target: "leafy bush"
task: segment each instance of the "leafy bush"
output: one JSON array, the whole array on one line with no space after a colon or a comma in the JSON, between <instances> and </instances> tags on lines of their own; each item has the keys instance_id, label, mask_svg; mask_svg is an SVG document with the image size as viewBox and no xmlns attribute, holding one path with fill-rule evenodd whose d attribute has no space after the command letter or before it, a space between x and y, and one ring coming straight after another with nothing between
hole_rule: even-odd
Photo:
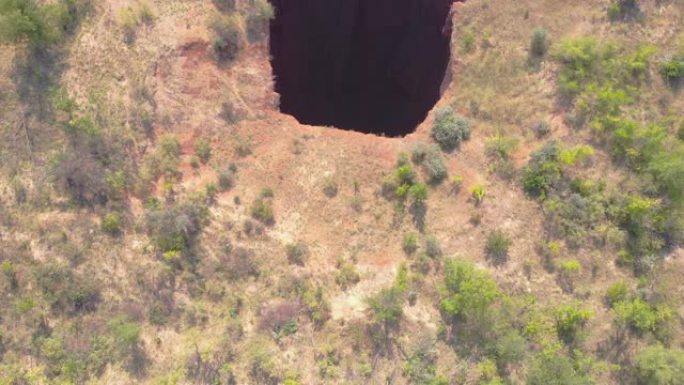
<instances>
[{"instance_id":1,"label":"leafy bush","mask_svg":"<svg viewBox=\"0 0 684 385\"><path fill-rule=\"evenodd\" d=\"M414 163L422 165L422 167L428 177L428 183L435 185L441 183L447 176L447 169L442 156L438 148L433 145L429 145L419 142L414 145L411 158Z\"/></svg>"},{"instance_id":2,"label":"leafy bush","mask_svg":"<svg viewBox=\"0 0 684 385\"><path fill-rule=\"evenodd\" d=\"M299 300L304 309L305 314L309 317L316 327L322 326L330 317L330 305L328 301L325 297L323 287L314 285L307 280L297 280L295 283L295 288L299 298Z\"/></svg>"},{"instance_id":3,"label":"leafy bush","mask_svg":"<svg viewBox=\"0 0 684 385\"><path fill-rule=\"evenodd\" d=\"M668 306L664 304L652 305L639 298L636 298L630 301L624 301L616 303L613 308L616 314L616 321L620 324L627 325L637 332L641 334L649 332L654 333L657 337L661 332L666 332L665 328L673 316L673 310Z\"/></svg>"},{"instance_id":4,"label":"leafy bush","mask_svg":"<svg viewBox=\"0 0 684 385\"><path fill-rule=\"evenodd\" d=\"M518 144L518 140L514 137L504 136L498 133L487 140L485 148L486 155L491 158L500 159L507 159L510 157L510 153L515 150Z\"/></svg>"},{"instance_id":5,"label":"leafy bush","mask_svg":"<svg viewBox=\"0 0 684 385\"><path fill-rule=\"evenodd\" d=\"M426 185L422 183L416 183L409 188L408 193L413 199L414 204L423 204L427 200L428 194L428 189Z\"/></svg>"},{"instance_id":6,"label":"leafy bush","mask_svg":"<svg viewBox=\"0 0 684 385\"><path fill-rule=\"evenodd\" d=\"M530 55L533 57L540 58L544 56L547 52L550 44L549 42L548 33L545 29L541 27L536 27L533 32L530 45Z\"/></svg>"},{"instance_id":7,"label":"leafy bush","mask_svg":"<svg viewBox=\"0 0 684 385\"><path fill-rule=\"evenodd\" d=\"M477 206L479 206L483 201L486 195L486 191L484 185L480 184L476 184L471 190L471 194L474 201Z\"/></svg>"},{"instance_id":8,"label":"leafy bush","mask_svg":"<svg viewBox=\"0 0 684 385\"><path fill-rule=\"evenodd\" d=\"M272 206L270 201L264 198L257 198L253 203L251 207L251 213L252 217L263 223L267 225L271 225L275 223L275 219Z\"/></svg>"},{"instance_id":9,"label":"leafy bush","mask_svg":"<svg viewBox=\"0 0 684 385\"><path fill-rule=\"evenodd\" d=\"M417 251L418 247L418 239L416 234L412 233L408 233L404 235L402 246L403 249L406 254L411 255L415 253Z\"/></svg>"},{"instance_id":10,"label":"leafy bush","mask_svg":"<svg viewBox=\"0 0 684 385\"><path fill-rule=\"evenodd\" d=\"M383 195L389 199L395 199L404 200L408 194L409 190L418 180L417 176L412 166L407 163L400 163L392 174L388 175L383 182L382 187Z\"/></svg>"},{"instance_id":11,"label":"leafy bush","mask_svg":"<svg viewBox=\"0 0 684 385\"><path fill-rule=\"evenodd\" d=\"M629 294L629 290L627 285L624 281L620 281L613 284L607 289L606 294L606 299L608 303L612 306L617 304L626 300Z\"/></svg>"},{"instance_id":12,"label":"leafy bush","mask_svg":"<svg viewBox=\"0 0 684 385\"><path fill-rule=\"evenodd\" d=\"M586 37L562 41L554 53L554 58L562 64L561 70L558 79L558 87L562 94L573 96L577 95L585 85L588 80L597 73L595 70L600 58L605 54L593 38Z\"/></svg>"},{"instance_id":13,"label":"leafy bush","mask_svg":"<svg viewBox=\"0 0 684 385\"><path fill-rule=\"evenodd\" d=\"M567 292L572 292L574 289L574 283L575 279L579 274L581 270L581 265L579 261L575 259L565 259L557 261L558 275L558 279L562 289Z\"/></svg>"},{"instance_id":14,"label":"leafy bush","mask_svg":"<svg viewBox=\"0 0 684 385\"><path fill-rule=\"evenodd\" d=\"M51 307L55 311L64 311L68 313L76 313L87 312L95 310L100 300L100 293L99 289L94 281L83 277L74 273L69 267L46 263L37 267L34 272L36 284Z\"/></svg>"},{"instance_id":15,"label":"leafy bush","mask_svg":"<svg viewBox=\"0 0 684 385\"><path fill-rule=\"evenodd\" d=\"M245 46L244 29L242 19L236 14L227 15L219 14L215 14L211 19L209 25L214 34L212 45L219 59L231 61L235 59Z\"/></svg>"},{"instance_id":16,"label":"leafy bush","mask_svg":"<svg viewBox=\"0 0 684 385\"><path fill-rule=\"evenodd\" d=\"M289 262L294 264L303 265L308 254L309 253L307 245L301 242L297 242L286 245L286 254Z\"/></svg>"},{"instance_id":17,"label":"leafy bush","mask_svg":"<svg viewBox=\"0 0 684 385\"><path fill-rule=\"evenodd\" d=\"M451 107L445 107L437 111L432 130L432 137L443 150L449 152L458 147L461 142L469 139L471 130L469 121L459 115L456 115Z\"/></svg>"},{"instance_id":18,"label":"leafy bush","mask_svg":"<svg viewBox=\"0 0 684 385\"><path fill-rule=\"evenodd\" d=\"M145 1L139 1L132 5L121 8L118 12L117 17L117 21L124 33L125 40L129 43L133 41L138 28L142 24L150 24L154 19L154 14L149 4Z\"/></svg>"},{"instance_id":19,"label":"leafy bush","mask_svg":"<svg viewBox=\"0 0 684 385\"><path fill-rule=\"evenodd\" d=\"M494 280L485 272L475 268L472 264L455 259L451 259L446 262L444 270L444 285L440 306L444 313L450 317L457 319L467 319L471 317L476 317L486 311L489 307L501 294Z\"/></svg>"},{"instance_id":20,"label":"leafy bush","mask_svg":"<svg viewBox=\"0 0 684 385\"><path fill-rule=\"evenodd\" d=\"M569 344L575 342L579 339L581 330L592 315L591 311L580 308L578 304L571 304L567 305L562 305L556 308L554 313L556 324L556 328L559 338L564 342Z\"/></svg>"},{"instance_id":21,"label":"leafy bush","mask_svg":"<svg viewBox=\"0 0 684 385\"><path fill-rule=\"evenodd\" d=\"M147 226L149 232L156 246L161 253L182 253L188 250L193 246L195 238L199 233L204 225L207 214L207 208L205 204L197 201L189 200L161 208L155 208L149 211L146 216Z\"/></svg>"},{"instance_id":22,"label":"leafy bush","mask_svg":"<svg viewBox=\"0 0 684 385\"><path fill-rule=\"evenodd\" d=\"M608 15L611 20L617 20L624 19L631 16L635 16L639 11L639 7L638 0L612 0L612 1L608 8Z\"/></svg>"},{"instance_id":23,"label":"leafy bush","mask_svg":"<svg viewBox=\"0 0 684 385\"><path fill-rule=\"evenodd\" d=\"M121 231L122 223L122 219L120 214L116 212L111 212L106 214L102 220L101 226L103 231L107 233L113 235L118 235Z\"/></svg>"},{"instance_id":24,"label":"leafy bush","mask_svg":"<svg viewBox=\"0 0 684 385\"><path fill-rule=\"evenodd\" d=\"M403 306L404 296L402 291L396 287L392 287L384 289L367 299L370 311L372 321L383 326L386 334L393 328L397 326L403 315Z\"/></svg>"},{"instance_id":25,"label":"leafy bush","mask_svg":"<svg viewBox=\"0 0 684 385\"><path fill-rule=\"evenodd\" d=\"M38 2L34 0L0 0L0 41L9 43L25 40L35 47L41 47L61 41L73 20L73 16L70 12L69 7L72 2L67 0L61 0L48 3Z\"/></svg>"},{"instance_id":26,"label":"leafy bush","mask_svg":"<svg viewBox=\"0 0 684 385\"><path fill-rule=\"evenodd\" d=\"M122 356L130 355L138 345L140 336L141 328L139 324L132 320L127 316L119 316L114 318L108 322L108 329L114 343L114 348L117 353Z\"/></svg>"},{"instance_id":27,"label":"leafy bush","mask_svg":"<svg viewBox=\"0 0 684 385\"><path fill-rule=\"evenodd\" d=\"M533 132L534 132L536 137L538 138L542 138L549 134L551 130L551 126L550 125L547 121L543 120L535 124L533 128Z\"/></svg>"},{"instance_id":28,"label":"leafy bush","mask_svg":"<svg viewBox=\"0 0 684 385\"><path fill-rule=\"evenodd\" d=\"M326 177L324 183L323 191L325 195L329 198L332 198L336 196L338 192L339 188L337 182L331 177Z\"/></svg>"},{"instance_id":29,"label":"leafy bush","mask_svg":"<svg viewBox=\"0 0 684 385\"><path fill-rule=\"evenodd\" d=\"M433 236L426 237L425 246L425 252L428 257L435 258L440 257L444 254L437 238Z\"/></svg>"},{"instance_id":30,"label":"leafy bush","mask_svg":"<svg viewBox=\"0 0 684 385\"><path fill-rule=\"evenodd\" d=\"M345 289L359 282L360 280L360 276L357 270L355 265L347 262L343 262L338 265L338 271L335 278L335 282L342 288Z\"/></svg>"},{"instance_id":31,"label":"leafy bush","mask_svg":"<svg viewBox=\"0 0 684 385\"><path fill-rule=\"evenodd\" d=\"M659 345L650 346L640 351L636 356L635 363L637 382L638 385L680 385L684 384L684 353L680 350L667 349Z\"/></svg>"},{"instance_id":32,"label":"leafy bush","mask_svg":"<svg viewBox=\"0 0 684 385\"><path fill-rule=\"evenodd\" d=\"M556 348L549 348L537 354L528 371L526 385L590 385L595 383L574 361L561 353L560 349Z\"/></svg>"},{"instance_id":33,"label":"leafy bush","mask_svg":"<svg viewBox=\"0 0 684 385\"><path fill-rule=\"evenodd\" d=\"M494 262L498 264L504 262L507 258L509 249L512 244L512 241L508 235L501 231L495 230L490 233L487 238L486 243L485 249L486 253Z\"/></svg>"},{"instance_id":34,"label":"leafy bush","mask_svg":"<svg viewBox=\"0 0 684 385\"><path fill-rule=\"evenodd\" d=\"M423 337L418 342L412 349L403 366L403 374L410 380L411 384L422 385L447 385L449 381L437 374L437 353L432 339Z\"/></svg>"},{"instance_id":35,"label":"leafy bush","mask_svg":"<svg viewBox=\"0 0 684 385\"><path fill-rule=\"evenodd\" d=\"M235 181L236 177L235 172L230 168L218 171L218 186L221 191L226 191L230 189L235 185Z\"/></svg>"},{"instance_id":36,"label":"leafy bush","mask_svg":"<svg viewBox=\"0 0 684 385\"><path fill-rule=\"evenodd\" d=\"M269 21L274 18L275 14L274 8L268 0L254 0L252 8L248 14L246 23L248 36L250 40L255 41L267 36Z\"/></svg>"},{"instance_id":37,"label":"leafy bush","mask_svg":"<svg viewBox=\"0 0 684 385\"><path fill-rule=\"evenodd\" d=\"M530 195L544 199L548 194L553 185L561 178L561 169L559 163L559 155L560 151L559 146L555 140L547 143L541 148L533 153L530 161L524 171L522 177L524 190Z\"/></svg>"},{"instance_id":38,"label":"leafy bush","mask_svg":"<svg viewBox=\"0 0 684 385\"><path fill-rule=\"evenodd\" d=\"M208 140L202 138L197 140L194 146L195 153L202 163L206 164L211 157L212 153L211 146Z\"/></svg>"}]
</instances>

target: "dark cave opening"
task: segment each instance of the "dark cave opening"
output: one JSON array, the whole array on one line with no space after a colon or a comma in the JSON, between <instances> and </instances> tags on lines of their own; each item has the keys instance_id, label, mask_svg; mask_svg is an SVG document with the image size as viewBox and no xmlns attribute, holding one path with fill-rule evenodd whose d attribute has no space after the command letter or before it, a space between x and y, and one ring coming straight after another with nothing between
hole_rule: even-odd
<instances>
[{"instance_id":1,"label":"dark cave opening","mask_svg":"<svg viewBox=\"0 0 684 385\"><path fill-rule=\"evenodd\" d=\"M438 100L450 57L451 22L450 11L453 0L270 0L274 7L276 15L270 26L270 49L276 92L280 94L280 109L305 124L329 126L387 136L402 136L412 132Z\"/></svg>"}]
</instances>

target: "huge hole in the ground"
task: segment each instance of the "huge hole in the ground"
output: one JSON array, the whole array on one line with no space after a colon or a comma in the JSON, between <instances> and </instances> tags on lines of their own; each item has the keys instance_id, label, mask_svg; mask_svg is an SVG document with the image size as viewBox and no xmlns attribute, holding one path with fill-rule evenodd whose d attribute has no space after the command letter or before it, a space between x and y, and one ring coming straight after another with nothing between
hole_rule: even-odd
<instances>
[{"instance_id":1,"label":"huge hole in the ground","mask_svg":"<svg viewBox=\"0 0 684 385\"><path fill-rule=\"evenodd\" d=\"M282 112L292 115L302 123L329 126L388 136L401 136L413 131L440 97L440 89L449 62L451 30L450 8L454 0L270 0L275 9L276 16L270 26L270 43L273 69Z\"/></svg>"}]
</instances>

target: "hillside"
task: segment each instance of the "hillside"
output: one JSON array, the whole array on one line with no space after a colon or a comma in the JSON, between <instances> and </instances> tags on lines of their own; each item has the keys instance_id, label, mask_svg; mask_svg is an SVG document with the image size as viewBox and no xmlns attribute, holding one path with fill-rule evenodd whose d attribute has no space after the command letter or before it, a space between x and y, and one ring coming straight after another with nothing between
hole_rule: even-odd
<instances>
[{"instance_id":1,"label":"hillside","mask_svg":"<svg viewBox=\"0 0 684 385\"><path fill-rule=\"evenodd\" d=\"M345 0L0 0L0 385L41 384L416 384L420 385L581 384L684 385L684 0L467 0Z\"/></svg>"}]
</instances>

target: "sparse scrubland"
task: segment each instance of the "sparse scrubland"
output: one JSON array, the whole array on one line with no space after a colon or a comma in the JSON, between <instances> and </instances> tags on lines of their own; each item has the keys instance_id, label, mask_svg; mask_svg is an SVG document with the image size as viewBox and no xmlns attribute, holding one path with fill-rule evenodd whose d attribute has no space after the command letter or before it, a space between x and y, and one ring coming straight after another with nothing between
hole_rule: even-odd
<instances>
[{"instance_id":1,"label":"sparse scrubland","mask_svg":"<svg viewBox=\"0 0 684 385\"><path fill-rule=\"evenodd\" d=\"M455 5L450 85L424 123L406 138L386 138L303 125L278 112L268 60L268 22L276 13L266 0L162 1L0 0L0 385L39 384L247 384L586 385L595 384L682 385L684 381L684 89L684 3L680 0L492 1L474 0Z\"/></svg>"}]
</instances>

